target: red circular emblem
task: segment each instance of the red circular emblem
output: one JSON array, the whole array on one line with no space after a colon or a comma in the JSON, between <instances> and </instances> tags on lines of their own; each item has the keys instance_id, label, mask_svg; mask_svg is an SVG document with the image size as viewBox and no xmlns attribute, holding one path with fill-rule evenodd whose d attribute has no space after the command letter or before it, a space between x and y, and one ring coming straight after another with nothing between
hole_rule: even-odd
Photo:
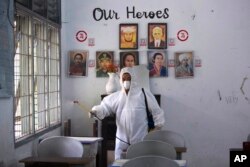
<instances>
[{"instance_id":1,"label":"red circular emblem","mask_svg":"<svg viewBox=\"0 0 250 167\"><path fill-rule=\"evenodd\" d=\"M76 34L76 39L80 42L84 42L87 38L87 33L85 31L81 30L82 31L78 31Z\"/></svg>"},{"instance_id":2,"label":"red circular emblem","mask_svg":"<svg viewBox=\"0 0 250 167\"><path fill-rule=\"evenodd\" d=\"M177 34L177 38L181 41L186 41L187 40L189 36L187 31L185 30L180 30Z\"/></svg>"}]
</instances>

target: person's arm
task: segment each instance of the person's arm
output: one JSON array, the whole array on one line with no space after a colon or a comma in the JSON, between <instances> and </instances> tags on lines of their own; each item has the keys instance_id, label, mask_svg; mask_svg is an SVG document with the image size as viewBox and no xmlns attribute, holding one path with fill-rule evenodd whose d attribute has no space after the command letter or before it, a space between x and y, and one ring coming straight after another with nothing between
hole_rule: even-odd
<instances>
[{"instance_id":1,"label":"person's arm","mask_svg":"<svg viewBox=\"0 0 250 167\"><path fill-rule=\"evenodd\" d=\"M160 107L157 102L154 96L151 92L147 91L145 91L145 92L147 96L148 107L150 112L152 113L154 121L155 126L155 130L159 130L164 126L165 122L164 112Z\"/></svg>"},{"instance_id":2,"label":"person's arm","mask_svg":"<svg viewBox=\"0 0 250 167\"><path fill-rule=\"evenodd\" d=\"M117 99L115 95L111 94L111 95L105 97L100 104L100 105L93 106L91 112L90 111L91 116L95 116L99 119L102 119L112 114L113 112L114 114L113 108L114 110L114 103L115 99Z\"/></svg>"}]
</instances>

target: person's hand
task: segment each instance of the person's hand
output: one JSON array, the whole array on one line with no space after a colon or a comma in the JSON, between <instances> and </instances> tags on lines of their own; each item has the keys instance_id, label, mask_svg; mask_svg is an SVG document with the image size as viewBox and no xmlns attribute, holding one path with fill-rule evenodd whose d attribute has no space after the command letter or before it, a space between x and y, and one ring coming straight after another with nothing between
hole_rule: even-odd
<instances>
[{"instance_id":1,"label":"person's hand","mask_svg":"<svg viewBox=\"0 0 250 167\"><path fill-rule=\"evenodd\" d=\"M87 114L89 114L89 118L94 118L96 115L96 111L91 111Z\"/></svg>"},{"instance_id":2,"label":"person's hand","mask_svg":"<svg viewBox=\"0 0 250 167\"><path fill-rule=\"evenodd\" d=\"M96 117L97 106L93 106L91 110L90 112L89 110L89 118L93 118Z\"/></svg>"},{"instance_id":3,"label":"person's hand","mask_svg":"<svg viewBox=\"0 0 250 167\"><path fill-rule=\"evenodd\" d=\"M97 111L98 106L97 108L97 106L93 106L91 110L92 111Z\"/></svg>"}]
</instances>

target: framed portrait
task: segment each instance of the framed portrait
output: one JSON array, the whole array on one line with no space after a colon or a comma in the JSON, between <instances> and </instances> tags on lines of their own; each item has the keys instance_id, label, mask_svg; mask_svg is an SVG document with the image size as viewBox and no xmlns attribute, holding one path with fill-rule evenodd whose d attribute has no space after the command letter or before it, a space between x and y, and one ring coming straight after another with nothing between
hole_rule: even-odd
<instances>
[{"instance_id":1,"label":"framed portrait","mask_svg":"<svg viewBox=\"0 0 250 167\"><path fill-rule=\"evenodd\" d=\"M68 70L69 76L76 77L80 77L87 76L87 70L88 64L87 66L88 58L88 51L79 51L72 50L74 51L69 51L69 68Z\"/></svg>"},{"instance_id":2,"label":"framed portrait","mask_svg":"<svg viewBox=\"0 0 250 167\"><path fill-rule=\"evenodd\" d=\"M125 67L132 67L136 65L139 65L139 52L137 51L128 51L124 52L120 52L120 69L121 69Z\"/></svg>"},{"instance_id":3,"label":"framed portrait","mask_svg":"<svg viewBox=\"0 0 250 167\"><path fill-rule=\"evenodd\" d=\"M167 47L167 23L148 23L148 48L151 49L166 49Z\"/></svg>"},{"instance_id":4,"label":"framed portrait","mask_svg":"<svg viewBox=\"0 0 250 167\"><path fill-rule=\"evenodd\" d=\"M148 57L148 61L149 77L167 77L168 75L168 65L167 67L168 61L167 52L164 50L157 50L155 51L148 51L147 53Z\"/></svg>"},{"instance_id":5,"label":"framed portrait","mask_svg":"<svg viewBox=\"0 0 250 167\"><path fill-rule=\"evenodd\" d=\"M96 77L108 77L108 69L112 64L113 66L114 60L114 51L97 51L96 54Z\"/></svg>"},{"instance_id":6,"label":"framed portrait","mask_svg":"<svg viewBox=\"0 0 250 167\"><path fill-rule=\"evenodd\" d=\"M194 76L194 72L193 57L193 52L177 52L174 54L175 68L175 77L178 78L189 78Z\"/></svg>"},{"instance_id":7,"label":"framed portrait","mask_svg":"<svg viewBox=\"0 0 250 167\"><path fill-rule=\"evenodd\" d=\"M138 47L138 24L120 24L119 27L119 48L122 49L137 49Z\"/></svg>"}]
</instances>

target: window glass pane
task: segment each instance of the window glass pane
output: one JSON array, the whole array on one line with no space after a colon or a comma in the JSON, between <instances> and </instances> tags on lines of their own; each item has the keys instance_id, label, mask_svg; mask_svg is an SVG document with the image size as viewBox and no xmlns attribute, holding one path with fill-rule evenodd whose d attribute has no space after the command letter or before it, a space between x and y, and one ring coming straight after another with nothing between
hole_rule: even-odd
<instances>
[{"instance_id":1,"label":"window glass pane","mask_svg":"<svg viewBox=\"0 0 250 167\"><path fill-rule=\"evenodd\" d=\"M49 97L50 99L49 104L49 108L54 108L58 106L57 101L57 92L52 92L52 94L51 92Z\"/></svg>"},{"instance_id":2,"label":"window glass pane","mask_svg":"<svg viewBox=\"0 0 250 167\"><path fill-rule=\"evenodd\" d=\"M34 73L36 75L40 75L38 76L43 75L44 77L45 73L45 67L46 69L45 63L46 59L45 58L35 57L34 58L34 68L35 66Z\"/></svg>"},{"instance_id":3,"label":"window glass pane","mask_svg":"<svg viewBox=\"0 0 250 167\"><path fill-rule=\"evenodd\" d=\"M30 8L29 0L17 0L15 1L22 5L28 8Z\"/></svg>"},{"instance_id":4,"label":"window glass pane","mask_svg":"<svg viewBox=\"0 0 250 167\"><path fill-rule=\"evenodd\" d=\"M61 100L60 99L61 95L59 94L61 94L59 90L57 93L57 98L58 96L57 101L58 99L57 103L60 108L61 105ZM58 78L58 84L60 82ZM59 88L59 87L58 86L58 88Z\"/></svg>"},{"instance_id":5,"label":"window glass pane","mask_svg":"<svg viewBox=\"0 0 250 167\"><path fill-rule=\"evenodd\" d=\"M48 16L47 14L49 20L53 21L57 23L59 23L59 12L60 14L59 9L59 1L57 0L51 0L47 1L47 12Z\"/></svg>"},{"instance_id":6,"label":"window glass pane","mask_svg":"<svg viewBox=\"0 0 250 167\"><path fill-rule=\"evenodd\" d=\"M45 5L46 5L45 1L43 0L32 0L33 4L32 2L32 10L37 13L41 15L46 17L46 10L47 10Z\"/></svg>"},{"instance_id":7,"label":"window glass pane","mask_svg":"<svg viewBox=\"0 0 250 167\"><path fill-rule=\"evenodd\" d=\"M46 127L46 113L47 109L46 111L45 100L45 94L37 94L35 97L35 111L36 109L35 116L35 129L37 130L42 129Z\"/></svg>"},{"instance_id":8,"label":"window glass pane","mask_svg":"<svg viewBox=\"0 0 250 167\"><path fill-rule=\"evenodd\" d=\"M54 124L60 122L61 117L60 114L59 110L60 112L59 108L53 108L55 109L51 109L50 112L50 122L52 126Z\"/></svg>"},{"instance_id":9,"label":"window glass pane","mask_svg":"<svg viewBox=\"0 0 250 167\"><path fill-rule=\"evenodd\" d=\"M58 61L56 60L50 60L50 69L49 67L50 71L50 74L54 76L57 75L58 75L58 70L57 65L58 67Z\"/></svg>"}]
</instances>

